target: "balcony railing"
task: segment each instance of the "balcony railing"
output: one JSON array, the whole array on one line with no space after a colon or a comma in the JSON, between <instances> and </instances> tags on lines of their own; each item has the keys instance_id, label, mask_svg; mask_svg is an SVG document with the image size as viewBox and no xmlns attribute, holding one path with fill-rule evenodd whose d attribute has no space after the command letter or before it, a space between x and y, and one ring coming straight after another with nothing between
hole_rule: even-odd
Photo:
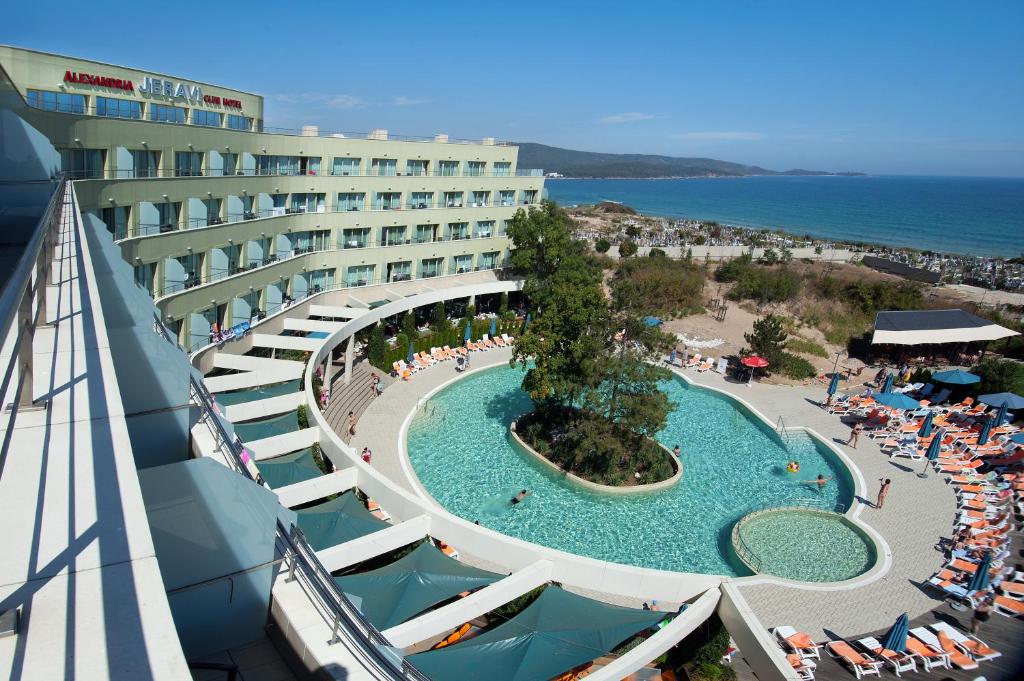
<instances>
[{"instance_id":1,"label":"balcony railing","mask_svg":"<svg viewBox=\"0 0 1024 681\"><path fill-rule=\"evenodd\" d=\"M162 167L151 169L106 169L70 170L63 173L70 179L78 180L91 179L116 179L120 180L143 179L170 179L232 177L314 177L318 176L337 177L420 177L485 178L543 177L543 169L520 169L513 173L489 171L485 173L448 172L430 171L426 173L414 173L402 172L388 173L371 171L362 173L355 172L327 170L271 169L183 169L171 167Z\"/></svg>"}]
</instances>

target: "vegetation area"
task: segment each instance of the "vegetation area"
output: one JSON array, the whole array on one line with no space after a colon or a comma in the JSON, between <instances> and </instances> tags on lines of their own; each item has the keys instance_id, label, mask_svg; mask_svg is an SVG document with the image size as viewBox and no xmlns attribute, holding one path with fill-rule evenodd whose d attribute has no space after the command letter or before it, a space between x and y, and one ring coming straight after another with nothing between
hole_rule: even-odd
<instances>
[{"instance_id":1,"label":"vegetation area","mask_svg":"<svg viewBox=\"0 0 1024 681\"><path fill-rule=\"evenodd\" d=\"M465 317L455 323L437 318L438 308L434 308L430 333L420 334L413 322L411 334L403 318L402 329L396 336L393 343L388 345L383 324L379 323L369 330L367 355L371 364L380 370L389 373L393 371L393 363L400 360L407 360L411 339L413 348L416 353L423 351L430 353L431 348L448 346L453 348L464 345L466 323L470 323L472 340L477 340L486 334L490 335L491 319L475 319L475 309L469 306ZM518 335L524 324L513 315L507 313L495 321L496 335L507 334L514 337ZM440 314L444 315L444 309L441 305Z\"/></svg>"},{"instance_id":2,"label":"vegetation area","mask_svg":"<svg viewBox=\"0 0 1024 681\"><path fill-rule=\"evenodd\" d=\"M571 220L554 204L546 201L541 208L518 212L509 225L509 235L514 245L511 258L513 268L524 277L524 291L534 311L533 323L516 340L512 362L527 368L522 387L534 401L535 411L525 419L528 440L540 453L555 456L576 475L603 484L635 482L634 472L652 479L655 469L641 457L649 450L646 441L662 428L672 405L657 383L669 376L667 370L649 363L668 347L669 337L644 323L631 306L632 297L607 298L602 285L602 268L584 243L571 238Z\"/></svg>"},{"instance_id":3,"label":"vegetation area","mask_svg":"<svg viewBox=\"0 0 1024 681\"><path fill-rule=\"evenodd\" d=\"M621 262L611 282L612 294L616 307L623 309L632 309L638 314L672 318L703 312L702 295L705 279L703 268L685 260L675 260L665 257L627 259Z\"/></svg>"},{"instance_id":4,"label":"vegetation area","mask_svg":"<svg viewBox=\"0 0 1024 681\"><path fill-rule=\"evenodd\" d=\"M972 372L980 376L982 380L976 386L978 394L987 394L1005 392L1011 392L1024 395L1024 365L1016 361L991 358L982 361L972 369Z\"/></svg>"},{"instance_id":5,"label":"vegetation area","mask_svg":"<svg viewBox=\"0 0 1024 681\"><path fill-rule=\"evenodd\" d=\"M750 348L741 350L741 355L757 355L769 361L769 368L796 380L814 377L818 373L813 365L805 359L786 351L789 344L789 339L783 318L777 315L770 314L754 322L752 332L743 335Z\"/></svg>"}]
</instances>

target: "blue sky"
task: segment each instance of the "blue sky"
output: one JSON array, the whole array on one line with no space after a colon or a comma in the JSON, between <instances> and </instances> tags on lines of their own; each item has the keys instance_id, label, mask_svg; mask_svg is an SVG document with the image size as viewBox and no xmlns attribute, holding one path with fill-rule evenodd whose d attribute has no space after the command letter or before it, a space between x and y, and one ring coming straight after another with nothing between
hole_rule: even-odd
<instances>
[{"instance_id":1,"label":"blue sky","mask_svg":"<svg viewBox=\"0 0 1024 681\"><path fill-rule=\"evenodd\" d=\"M318 123L323 130L362 131L380 127L396 132L535 141L577 149L710 157L783 169L859 170L872 173L1024 176L1024 2L798 2L521 2L147 3L116 0L100 4L10 2L0 29L0 42L134 66L257 92L267 97L266 124L287 127Z\"/></svg>"}]
</instances>

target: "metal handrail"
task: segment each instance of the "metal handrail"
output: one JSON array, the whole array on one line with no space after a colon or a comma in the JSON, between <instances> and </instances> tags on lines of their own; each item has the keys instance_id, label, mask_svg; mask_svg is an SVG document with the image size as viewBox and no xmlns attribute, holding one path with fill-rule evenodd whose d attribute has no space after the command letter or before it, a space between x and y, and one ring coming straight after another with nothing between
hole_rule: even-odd
<instances>
[{"instance_id":1,"label":"metal handrail","mask_svg":"<svg viewBox=\"0 0 1024 681\"><path fill-rule=\"evenodd\" d=\"M12 380L17 379L17 399L11 409L13 415L20 408L31 408L40 405L33 400L32 390L33 360L33 339L36 328L46 324L46 289L49 284L53 258L64 206L70 196L67 190L68 183L62 176L50 179L24 182L7 182L6 185L56 184L55 189L32 234L0 294L0 325L3 339L7 338L17 323L17 337L0 386L0 395L6 396ZM0 474L6 457L6 448L0 460Z\"/></svg>"}]
</instances>

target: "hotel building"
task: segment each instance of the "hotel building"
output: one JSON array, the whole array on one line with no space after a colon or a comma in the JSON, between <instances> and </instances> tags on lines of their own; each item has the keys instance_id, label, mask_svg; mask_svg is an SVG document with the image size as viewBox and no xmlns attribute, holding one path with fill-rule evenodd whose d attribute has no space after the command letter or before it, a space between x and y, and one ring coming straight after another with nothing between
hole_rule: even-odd
<instances>
[{"instance_id":1,"label":"hotel building","mask_svg":"<svg viewBox=\"0 0 1024 681\"><path fill-rule=\"evenodd\" d=\"M326 133L311 125L299 130L276 130L265 122L262 96L175 76L0 45L0 62L30 109L25 119L46 136L60 153L62 170L74 179L81 209L102 219L134 269L136 281L150 292L168 325L187 349L207 343L214 328L226 328L257 315L271 315L288 301L302 299L310 292L500 269L507 259L506 225L517 209L537 205L543 196L543 171L517 167L517 147L493 139L459 140L440 134L427 138L396 136L381 128L368 133Z\"/></svg>"}]
</instances>

